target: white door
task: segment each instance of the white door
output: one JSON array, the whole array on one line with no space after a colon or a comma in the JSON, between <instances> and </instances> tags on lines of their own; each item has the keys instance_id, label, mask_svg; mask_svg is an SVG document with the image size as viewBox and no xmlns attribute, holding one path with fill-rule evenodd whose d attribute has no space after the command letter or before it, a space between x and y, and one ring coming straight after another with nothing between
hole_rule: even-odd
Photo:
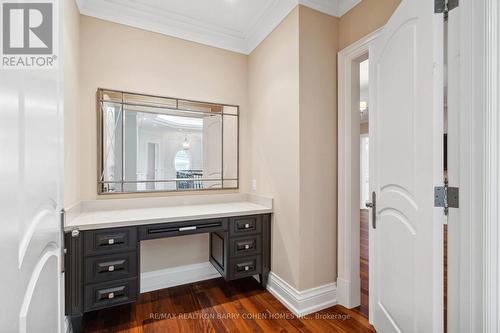
<instances>
[{"instance_id":1,"label":"white door","mask_svg":"<svg viewBox=\"0 0 500 333\"><path fill-rule=\"evenodd\" d=\"M370 51L371 78L370 139L371 190L376 194L376 220L370 229L370 319L378 333L403 332L441 332L443 328L443 250L442 236L443 208L434 208L433 187L443 183L443 14L434 14L434 0L403 0Z\"/></svg>"},{"instance_id":2,"label":"white door","mask_svg":"<svg viewBox=\"0 0 500 333\"><path fill-rule=\"evenodd\" d=\"M61 74L60 70L0 69L0 258L1 265L0 284L0 331L11 333L24 332L35 333L56 333L61 331L62 322L61 293L61 227L60 223L62 164L62 103Z\"/></svg>"}]
</instances>

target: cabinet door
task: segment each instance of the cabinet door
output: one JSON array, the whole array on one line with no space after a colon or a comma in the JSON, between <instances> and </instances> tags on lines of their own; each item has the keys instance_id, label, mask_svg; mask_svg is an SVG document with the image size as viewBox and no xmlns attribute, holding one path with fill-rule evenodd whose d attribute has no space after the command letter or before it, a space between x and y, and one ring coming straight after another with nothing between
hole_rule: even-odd
<instances>
[{"instance_id":1,"label":"cabinet door","mask_svg":"<svg viewBox=\"0 0 500 333\"><path fill-rule=\"evenodd\" d=\"M229 246L228 241L228 236L227 232L220 233L218 232L211 232L210 235L210 256L209 258L211 263L224 278L227 279L228 275L227 275L229 263L228 248Z\"/></svg>"}]
</instances>

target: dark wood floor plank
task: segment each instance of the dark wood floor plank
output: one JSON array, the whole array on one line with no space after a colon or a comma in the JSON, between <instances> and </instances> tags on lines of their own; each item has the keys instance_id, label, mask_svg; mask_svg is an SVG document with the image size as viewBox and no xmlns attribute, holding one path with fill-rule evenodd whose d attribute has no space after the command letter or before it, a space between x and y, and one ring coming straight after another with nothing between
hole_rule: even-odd
<instances>
[{"instance_id":1,"label":"dark wood floor plank","mask_svg":"<svg viewBox=\"0 0 500 333\"><path fill-rule=\"evenodd\" d=\"M361 301L360 312L368 319L369 307L369 241L368 237L369 233L369 210L365 209L361 209L360 212L360 267L361 289Z\"/></svg>"}]
</instances>

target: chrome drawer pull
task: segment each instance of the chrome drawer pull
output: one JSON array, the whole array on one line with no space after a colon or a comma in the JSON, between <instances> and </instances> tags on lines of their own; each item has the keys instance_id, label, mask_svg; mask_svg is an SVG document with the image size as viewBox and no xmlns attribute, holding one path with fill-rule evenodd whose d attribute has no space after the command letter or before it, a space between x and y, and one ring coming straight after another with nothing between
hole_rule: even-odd
<instances>
[{"instance_id":1,"label":"chrome drawer pull","mask_svg":"<svg viewBox=\"0 0 500 333\"><path fill-rule=\"evenodd\" d=\"M114 297L114 293L112 292L111 291L108 295L108 299L113 299Z\"/></svg>"},{"instance_id":2,"label":"chrome drawer pull","mask_svg":"<svg viewBox=\"0 0 500 333\"><path fill-rule=\"evenodd\" d=\"M250 227L250 223L249 225L248 223L244 225L245 229L251 228Z\"/></svg>"},{"instance_id":3,"label":"chrome drawer pull","mask_svg":"<svg viewBox=\"0 0 500 333\"><path fill-rule=\"evenodd\" d=\"M115 269L114 265L110 265L108 268L109 273L110 272L113 272Z\"/></svg>"},{"instance_id":4,"label":"chrome drawer pull","mask_svg":"<svg viewBox=\"0 0 500 333\"><path fill-rule=\"evenodd\" d=\"M115 242L116 241L112 238L108 240L108 244L111 245L113 245Z\"/></svg>"},{"instance_id":5,"label":"chrome drawer pull","mask_svg":"<svg viewBox=\"0 0 500 333\"><path fill-rule=\"evenodd\" d=\"M192 226L188 227L183 227L179 228L179 231L188 231L195 230L198 228L195 226Z\"/></svg>"},{"instance_id":6,"label":"chrome drawer pull","mask_svg":"<svg viewBox=\"0 0 500 333\"><path fill-rule=\"evenodd\" d=\"M246 263L241 263L236 265L236 272L240 272L254 270L255 268L255 264L251 262L244 262Z\"/></svg>"},{"instance_id":7,"label":"chrome drawer pull","mask_svg":"<svg viewBox=\"0 0 500 333\"><path fill-rule=\"evenodd\" d=\"M245 247L245 248L247 251L250 247L250 245L246 244Z\"/></svg>"}]
</instances>

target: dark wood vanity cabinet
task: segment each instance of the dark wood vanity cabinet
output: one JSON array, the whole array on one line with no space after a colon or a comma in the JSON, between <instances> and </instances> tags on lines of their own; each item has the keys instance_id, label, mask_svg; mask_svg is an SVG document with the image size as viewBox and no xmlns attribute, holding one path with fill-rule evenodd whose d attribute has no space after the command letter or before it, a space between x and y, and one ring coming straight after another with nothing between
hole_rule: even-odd
<instances>
[{"instance_id":1,"label":"dark wood vanity cabinet","mask_svg":"<svg viewBox=\"0 0 500 333\"><path fill-rule=\"evenodd\" d=\"M107 228L81 231L73 230L65 233L65 314L70 316L73 332L79 332L83 313L137 301L140 291L140 241L144 240L180 236L199 233L210 233L210 261L225 280L232 280L255 275L259 275L262 288L266 287L270 270L270 258L271 214L256 215L219 218L189 221L161 223L115 228Z\"/></svg>"},{"instance_id":2,"label":"dark wood vanity cabinet","mask_svg":"<svg viewBox=\"0 0 500 333\"><path fill-rule=\"evenodd\" d=\"M210 234L210 261L213 265L226 280L232 280L254 275L258 274L263 287L267 286L267 280L270 269L270 215L256 215L252 216L230 217L228 223L228 231L220 232L214 232Z\"/></svg>"}]
</instances>

